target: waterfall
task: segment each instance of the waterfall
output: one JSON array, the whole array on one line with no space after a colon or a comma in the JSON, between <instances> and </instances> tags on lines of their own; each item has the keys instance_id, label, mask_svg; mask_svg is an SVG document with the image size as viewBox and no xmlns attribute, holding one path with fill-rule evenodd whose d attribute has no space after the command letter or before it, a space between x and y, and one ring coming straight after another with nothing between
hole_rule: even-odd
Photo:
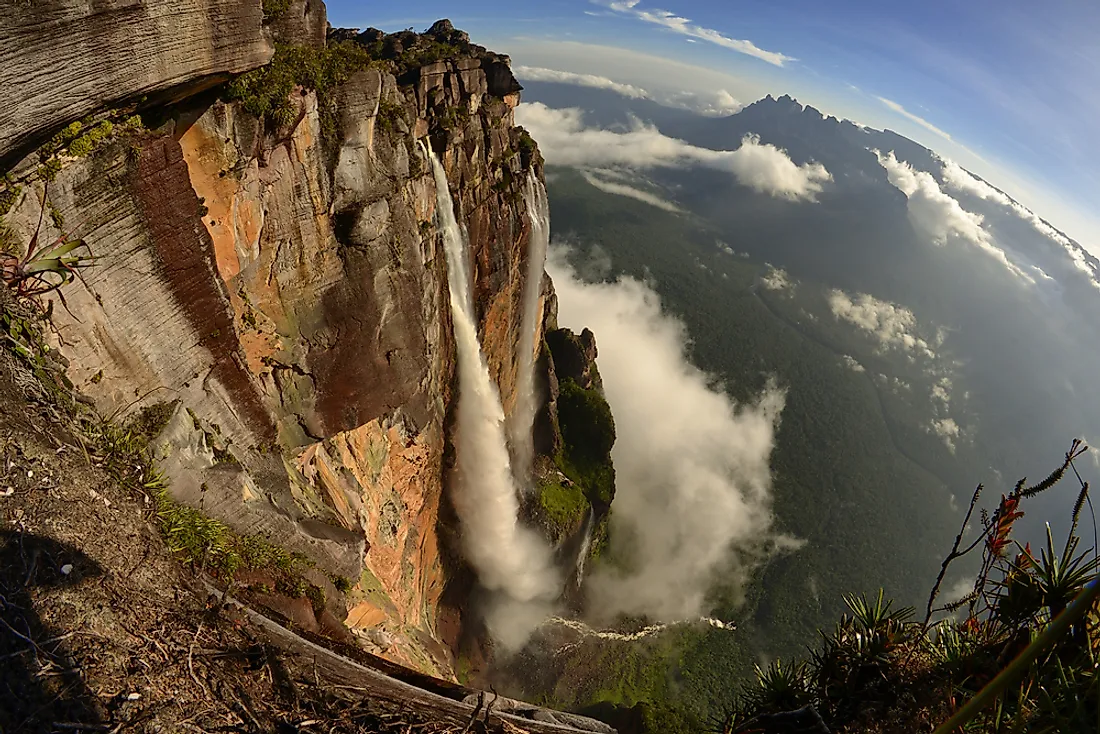
<instances>
[{"instance_id":1,"label":"waterfall","mask_svg":"<svg viewBox=\"0 0 1100 734\"><path fill-rule=\"evenodd\" d=\"M457 221L445 170L433 151L428 149L437 192L436 222L443 237L456 350L459 391L456 416L456 481L452 498L461 524L466 555L478 574L481 585L497 594L496 610L490 609L486 617L494 637L509 647L521 645L549 611L549 605L558 595L561 582L548 545L534 532L518 522L519 501L505 434L505 418L498 390L491 377L478 338L469 265L469 248L464 228Z\"/></svg>"},{"instance_id":2,"label":"waterfall","mask_svg":"<svg viewBox=\"0 0 1100 734\"><path fill-rule=\"evenodd\" d=\"M523 296L523 307L518 351L517 400L509 426L509 438L518 478L522 483L530 478L534 453L532 432L540 401L535 381L535 367L540 344L536 344L536 337L541 329L539 305L550 233L549 208L545 188L532 167L527 178L524 195L531 231L528 243L527 268Z\"/></svg>"},{"instance_id":3,"label":"waterfall","mask_svg":"<svg viewBox=\"0 0 1100 734\"><path fill-rule=\"evenodd\" d=\"M592 537L595 521L595 511L590 507L585 525L583 538L578 551L575 564L575 575L574 584L576 588L580 588L583 582L585 568L588 556L591 546Z\"/></svg>"}]
</instances>

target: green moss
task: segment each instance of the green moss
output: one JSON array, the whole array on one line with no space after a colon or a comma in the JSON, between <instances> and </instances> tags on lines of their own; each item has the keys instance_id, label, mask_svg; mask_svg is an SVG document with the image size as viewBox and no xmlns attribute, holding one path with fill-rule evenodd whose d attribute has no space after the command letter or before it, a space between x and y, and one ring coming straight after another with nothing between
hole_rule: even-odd
<instances>
[{"instance_id":1,"label":"green moss","mask_svg":"<svg viewBox=\"0 0 1100 734\"><path fill-rule=\"evenodd\" d=\"M51 222L52 222L56 229L64 231L64 219L61 213L52 202L47 202L47 208Z\"/></svg>"},{"instance_id":2,"label":"green moss","mask_svg":"<svg viewBox=\"0 0 1100 734\"><path fill-rule=\"evenodd\" d=\"M539 491L540 507L547 521L553 525L553 529L560 532L566 532L576 527L588 511L589 505L584 492L577 486L566 486L554 481L541 485Z\"/></svg>"},{"instance_id":3,"label":"green moss","mask_svg":"<svg viewBox=\"0 0 1100 734\"><path fill-rule=\"evenodd\" d=\"M342 593L346 594L350 592L353 585L351 580L345 576L337 574L331 574L330 578L336 589Z\"/></svg>"},{"instance_id":4,"label":"green moss","mask_svg":"<svg viewBox=\"0 0 1100 734\"><path fill-rule=\"evenodd\" d=\"M43 180L49 182L53 181L62 168L61 162L56 158L50 158L37 168L37 175Z\"/></svg>"},{"instance_id":5,"label":"green moss","mask_svg":"<svg viewBox=\"0 0 1100 734\"><path fill-rule=\"evenodd\" d=\"M324 590L317 585L309 584L305 591L304 596L309 599L311 606L316 614L323 612L326 606L326 596Z\"/></svg>"},{"instance_id":6,"label":"green moss","mask_svg":"<svg viewBox=\"0 0 1100 734\"><path fill-rule=\"evenodd\" d=\"M75 157L84 157L91 153L95 150L113 134L115 125L109 120L103 120L85 131L85 132L68 143L67 150L68 154Z\"/></svg>"},{"instance_id":7,"label":"green moss","mask_svg":"<svg viewBox=\"0 0 1100 734\"><path fill-rule=\"evenodd\" d=\"M593 504L609 506L614 495L614 469L609 455L615 440L615 429L610 407L601 393L596 388L584 389L571 379L566 378L559 386L558 417L563 439L563 451L556 457L556 464L563 473L583 488L586 495Z\"/></svg>"},{"instance_id":8,"label":"green moss","mask_svg":"<svg viewBox=\"0 0 1100 734\"><path fill-rule=\"evenodd\" d=\"M18 201L22 193L22 187L14 184L8 184L7 188L0 192L0 217L6 215Z\"/></svg>"},{"instance_id":9,"label":"green moss","mask_svg":"<svg viewBox=\"0 0 1100 734\"><path fill-rule=\"evenodd\" d=\"M126 428L150 441L159 435L167 425L179 404L179 400L159 402L142 408L140 412L126 424ZM95 382L102 379L102 370L91 380Z\"/></svg>"}]
</instances>

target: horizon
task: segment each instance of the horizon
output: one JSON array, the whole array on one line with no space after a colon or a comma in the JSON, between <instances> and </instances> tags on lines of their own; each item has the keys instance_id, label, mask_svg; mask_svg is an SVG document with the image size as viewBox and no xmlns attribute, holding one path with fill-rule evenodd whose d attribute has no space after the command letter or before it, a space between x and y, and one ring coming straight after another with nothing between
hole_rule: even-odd
<instances>
[{"instance_id":1,"label":"horizon","mask_svg":"<svg viewBox=\"0 0 1100 734\"><path fill-rule=\"evenodd\" d=\"M443 0L422 1L408 16L370 17L370 10L350 0L328 0L329 17L333 27L374 27L390 32L410 27L422 30L443 17L471 34L472 41L512 57L513 66L595 76L644 91L657 101L671 93L723 95L743 107L767 96L788 96L825 114L877 129L889 129L961 165L1016 200L1096 256L1100 256L1100 220L1090 205L1100 194L1100 181L1092 165L1100 161L1100 150L1087 133L1094 109L1100 112L1100 97L1089 92L1100 80L1100 49L1078 41L1081 30L1098 25L1100 9L1076 8L1064 2L1044 11L1041 22L1027 15L1035 9L994 6L955 8L943 3L900 11L851 0L823 11L801 0L754 4L731 23L722 4L700 0L650 3L639 0L554 0L548 3L515 3L502 7L474 1L462 14Z\"/></svg>"}]
</instances>

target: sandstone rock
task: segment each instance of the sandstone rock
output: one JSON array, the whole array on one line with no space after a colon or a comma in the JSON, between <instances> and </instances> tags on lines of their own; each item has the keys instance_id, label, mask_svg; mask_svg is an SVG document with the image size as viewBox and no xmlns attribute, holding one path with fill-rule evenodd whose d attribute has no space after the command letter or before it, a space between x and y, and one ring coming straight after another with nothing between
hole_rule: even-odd
<instances>
[{"instance_id":1,"label":"sandstone rock","mask_svg":"<svg viewBox=\"0 0 1100 734\"><path fill-rule=\"evenodd\" d=\"M297 122L274 132L233 104L198 99L171 106L173 123L66 162L48 193L65 220L77 224L97 256L97 266L64 292L75 317L56 303L57 352L71 358L70 376L104 414L124 418L150 403L179 400L173 416L153 445L176 498L221 520L241 533L259 533L287 549L308 554L323 571L351 578L349 625L384 623L394 638L385 654L398 661L448 670L436 622L449 571L460 550L439 531L446 513L444 458L455 378L445 256L435 224L436 193L422 145L433 145L447 170L458 215L467 228L482 346L509 414L515 404L517 355L530 225L521 192L533 160L519 154L511 106L491 92L484 59L497 66L497 88L509 88L506 59L472 46L470 54L394 75L373 67L355 73L325 101L337 109L334 127L323 126L322 106L313 91L293 95ZM4 221L26 237L37 224L42 183L33 183ZM350 35L358 42L423 45L416 33L385 36L369 31ZM324 7L295 1L290 12L303 13ZM319 627L333 626L323 613ZM58 234L50 221L45 236Z\"/></svg>"},{"instance_id":2,"label":"sandstone rock","mask_svg":"<svg viewBox=\"0 0 1100 734\"><path fill-rule=\"evenodd\" d=\"M146 104L178 100L269 61L274 49L262 30L261 0L118 0L108 3L89 3L83 0L45 0L30 2L0 2L0 83L10 103L0 106L0 169L5 169L66 124L105 107L145 99Z\"/></svg>"},{"instance_id":3,"label":"sandstone rock","mask_svg":"<svg viewBox=\"0 0 1100 734\"><path fill-rule=\"evenodd\" d=\"M288 8L274 16L265 20L266 28L275 42L309 46L315 48L325 47L328 28L327 11L323 0L290 0Z\"/></svg>"}]
</instances>

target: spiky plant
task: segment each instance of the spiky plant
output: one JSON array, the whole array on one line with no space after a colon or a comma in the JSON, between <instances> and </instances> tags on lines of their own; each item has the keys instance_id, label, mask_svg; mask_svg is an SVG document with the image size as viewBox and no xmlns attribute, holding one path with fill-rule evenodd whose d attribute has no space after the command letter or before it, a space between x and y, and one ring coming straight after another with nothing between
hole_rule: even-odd
<instances>
[{"instance_id":1,"label":"spiky plant","mask_svg":"<svg viewBox=\"0 0 1100 734\"><path fill-rule=\"evenodd\" d=\"M811 697L807 665L803 663L792 663L777 659L766 667L755 666L755 684L749 686L745 693L753 708L761 712L779 712L793 710L810 703Z\"/></svg>"},{"instance_id":2,"label":"spiky plant","mask_svg":"<svg viewBox=\"0 0 1100 734\"><path fill-rule=\"evenodd\" d=\"M38 223L35 231L22 254L11 250L0 250L0 277L17 298L35 301L38 297L59 289L78 278L81 270L93 264L94 258L88 245L83 239L70 238L64 233L47 246L40 247L39 242L43 222L48 205L48 185L43 197Z\"/></svg>"}]
</instances>

